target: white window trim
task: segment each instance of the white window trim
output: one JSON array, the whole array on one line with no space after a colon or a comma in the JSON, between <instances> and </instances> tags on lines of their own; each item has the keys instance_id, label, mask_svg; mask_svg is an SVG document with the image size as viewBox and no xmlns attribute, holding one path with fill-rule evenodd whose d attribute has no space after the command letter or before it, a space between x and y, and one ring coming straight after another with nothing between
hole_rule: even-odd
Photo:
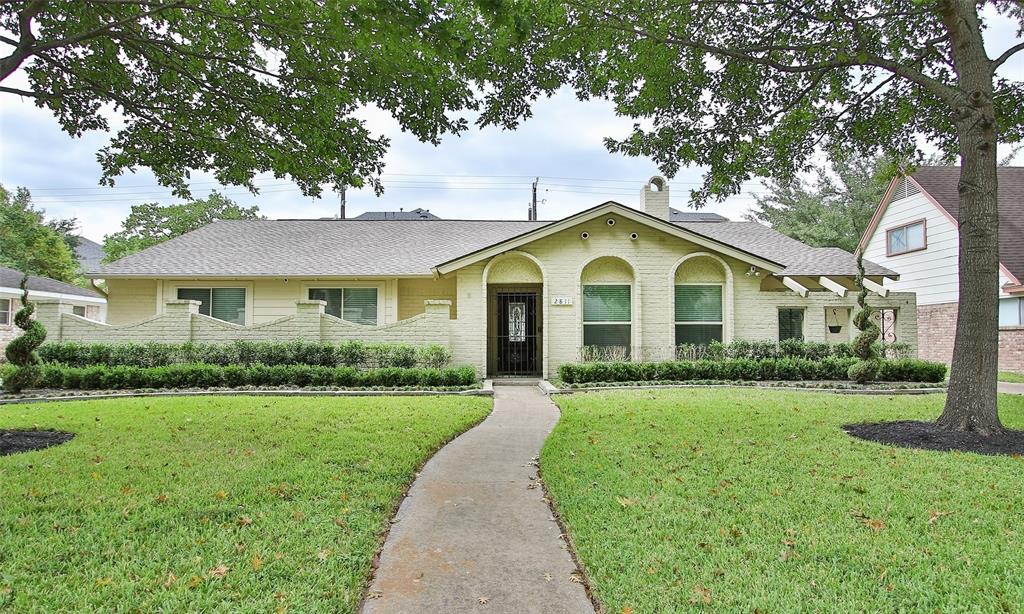
<instances>
[{"instance_id":1,"label":"white window trim","mask_svg":"<svg viewBox=\"0 0 1024 614\"><path fill-rule=\"evenodd\" d=\"M200 280L193 282L172 283L164 287L169 292L165 296L165 300L177 300L178 293L178 289L244 288L245 292L245 326L252 326L254 316L253 311L254 301L253 282L207 281Z\"/></svg>"},{"instance_id":2,"label":"white window trim","mask_svg":"<svg viewBox=\"0 0 1024 614\"><path fill-rule=\"evenodd\" d=\"M310 289L333 289L356 288L375 288L377 291L377 326L385 325L385 306L386 300L385 285L385 281L330 281L328 282L303 282L301 286L301 294L302 300L308 300L309 292Z\"/></svg>"},{"instance_id":3,"label":"white window trim","mask_svg":"<svg viewBox=\"0 0 1024 614\"><path fill-rule=\"evenodd\" d=\"M5 320L7 321L0 321L0 325L7 326L11 325L13 318L12 319L13 301L11 298L7 298L3 297L5 298L0 298L0 302L6 301L7 305L6 310L2 311L6 313Z\"/></svg>"}]
</instances>

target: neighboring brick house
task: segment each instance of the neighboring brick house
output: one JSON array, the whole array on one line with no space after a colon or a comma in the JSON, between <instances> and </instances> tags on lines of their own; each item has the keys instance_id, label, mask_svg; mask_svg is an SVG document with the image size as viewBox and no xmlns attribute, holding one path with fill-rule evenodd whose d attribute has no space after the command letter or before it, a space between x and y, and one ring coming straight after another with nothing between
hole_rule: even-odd
<instances>
[{"instance_id":1,"label":"neighboring brick house","mask_svg":"<svg viewBox=\"0 0 1024 614\"><path fill-rule=\"evenodd\" d=\"M894 179L869 224L860 244L864 257L900 273L899 280L886 279L885 286L894 290L915 292L917 296L918 337L921 357L949 363L952 357L959 297L959 225L957 221L959 209L958 185L960 169L954 166L927 166L907 176ZM1024 372L1024 223L1024 167L1000 167L998 173L999 241L1000 245L999 298L999 364L1001 370Z\"/></svg>"},{"instance_id":2,"label":"neighboring brick house","mask_svg":"<svg viewBox=\"0 0 1024 614\"><path fill-rule=\"evenodd\" d=\"M705 344L710 341L803 339L835 342L852 340L856 261L852 254L835 248L813 248L754 222L736 222L712 215L680 212L669 208L669 185L657 176L642 187L640 211L611 201L557 221L446 220L223 220L98 268L87 275L106 281L110 326L89 323L50 305L43 310L66 340L122 339L227 341L234 339L360 339L448 343L458 364L474 364L482 375L552 375L559 365L593 352L638 359L672 358L679 344ZM916 348L915 295L889 292L881 284L896 273L867 261L868 284L876 293L872 302L888 310L887 336Z\"/></svg>"},{"instance_id":3,"label":"neighboring brick house","mask_svg":"<svg viewBox=\"0 0 1024 614\"><path fill-rule=\"evenodd\" d=\"M30 275L27 285L30 300L52 302L67 305L69 311L82 317L102 322L106 312L106 300L97 292L48 278ZM0 267L0 351L4 348L8 342L22 332L14 324L14 315L21 306L22 292L20 288L22 273L14 269L4 267Z\"/></svg>"}]
</instances>

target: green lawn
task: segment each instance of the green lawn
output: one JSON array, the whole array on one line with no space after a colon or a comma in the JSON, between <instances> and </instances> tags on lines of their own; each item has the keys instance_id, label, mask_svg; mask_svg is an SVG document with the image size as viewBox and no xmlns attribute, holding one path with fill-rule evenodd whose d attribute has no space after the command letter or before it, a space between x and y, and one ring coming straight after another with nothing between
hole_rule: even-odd
<instances>
[{"instance_id":1,"label":"green lawn","mask_svg":"<svg viewBox=\"0 0 1024 614\"><path fill-rule=\"evenodd\" d=\"M1024 373L1006 372L999 372L998 380L1003 382L1018 383L1024 383Z\"/></svg>"},{"instance_id":2,"label":"green lawn","mask_svg":"<svg viewBox=\"0 0 1024 614\"><path fill-rule=\"evenodd\" d=\"M596 593L609 612L671 612L700 607L720 611L1018 611L1024 601L1021 544L1024 539L1024 459L897 449L847 437L838 427L848 422L907 418L932 419L940 413L944 395L873 397L771 391L666 390L660 391L594 393L556 398L564 415L542 450L541 464L544 480L565 520ZM1024 396L1001 396L1001 417L1009 427L1024 428Z\"/></svg>"},{"instance_id":3,"label":"green lawn","mask_svg":"<svg viewBox=\"0 0 1024 614\"><path fill-rule=\"evenodd\" d=\"M481 419L490 410L490 400L448 397L334 398L208 397L76 402L0 407L0 428L38 427L71 430L78 435L66 445L0 458L0 611L233 611L352 612L358 605L374 552L398 500L419 465L438 447Z\"/></svg>"}]
</instances>

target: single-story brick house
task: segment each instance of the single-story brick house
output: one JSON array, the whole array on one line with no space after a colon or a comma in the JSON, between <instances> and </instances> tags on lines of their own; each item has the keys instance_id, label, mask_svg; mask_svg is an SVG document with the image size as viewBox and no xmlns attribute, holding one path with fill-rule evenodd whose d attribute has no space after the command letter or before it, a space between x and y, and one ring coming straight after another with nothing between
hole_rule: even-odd
<instances>
[{"instance_id":1,"label":"single-story brick house","mask_svg":"<svg viewBox=\"0 0 1024 614\"><path fill-rule=\"evenodd\" d=\"M30 300L58 302L64 304L71 313L95 321L103 321L106 314L106 299L95 291L41 276L29 276L27 283ZM23 332L14 325L14 315L21 307L22 292L20 285L23 275L20 271L6 267L0 267L0 357L7 343Z\"/></svg>"},{"instance_id":2,"label":"single-story brick house","mask_svg":"<svg viewBox=\"0 0 1024 614\"><path fill-rule=\"evenodd\" d=\"M855 256L839 249L810 247L754 222L733 222L715 215L682 213L669 207L669 185L657 176L642 187L642 211L610 201L557 221L425 220L271 220L218 222L99 268L89 275L107 282L110 326L96 326L50 308L43 309L65 339L204 340L309 338L327 340L357 339L449 344L457 363L475 365L482 375L548 375L592 348L631 359L672 358L677 345L711 341L801 339L837 342L853 339ZM916 346L916 302L913 293L888 292L881 284L896 273L866 261L872 303L883 310L887 338Z\"/></svg>"},{"instance_id":3,"label":"single-story brick house","mask_svg":"<svg viewBox=\"0 0 1024 614\"><path fill-rule=\"evenodd\" d=\"M908 175L895 178L880 203L860 243L865 258L898 272L899 278L886 278L884 286L898 292L914 292L917 296L918 333L922 358L951 363L959 300L959 201L958 186L961 169L957 166L925 166ZM1002 370L1024 372L1024 167L1000 167L997 171L999 223L999 365Z\"/></svg>"}]
</instances>

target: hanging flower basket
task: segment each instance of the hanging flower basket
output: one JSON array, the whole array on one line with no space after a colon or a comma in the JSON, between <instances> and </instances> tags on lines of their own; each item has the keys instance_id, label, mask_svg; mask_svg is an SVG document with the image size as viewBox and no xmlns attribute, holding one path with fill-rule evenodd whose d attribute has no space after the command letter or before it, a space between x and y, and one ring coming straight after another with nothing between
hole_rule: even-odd
<instances>
[{"instance_id":1,"label":"hanging flower basket","mask_svg":"<svg viewBox=\"0 0 1024 614\"><path fill-rule=\"evenodd\" d=\"M829 333L833 334L837 334L841 332L842 330L842 326L840 325L828 325L828 329Z\"/></svg>"}]
</instances>

